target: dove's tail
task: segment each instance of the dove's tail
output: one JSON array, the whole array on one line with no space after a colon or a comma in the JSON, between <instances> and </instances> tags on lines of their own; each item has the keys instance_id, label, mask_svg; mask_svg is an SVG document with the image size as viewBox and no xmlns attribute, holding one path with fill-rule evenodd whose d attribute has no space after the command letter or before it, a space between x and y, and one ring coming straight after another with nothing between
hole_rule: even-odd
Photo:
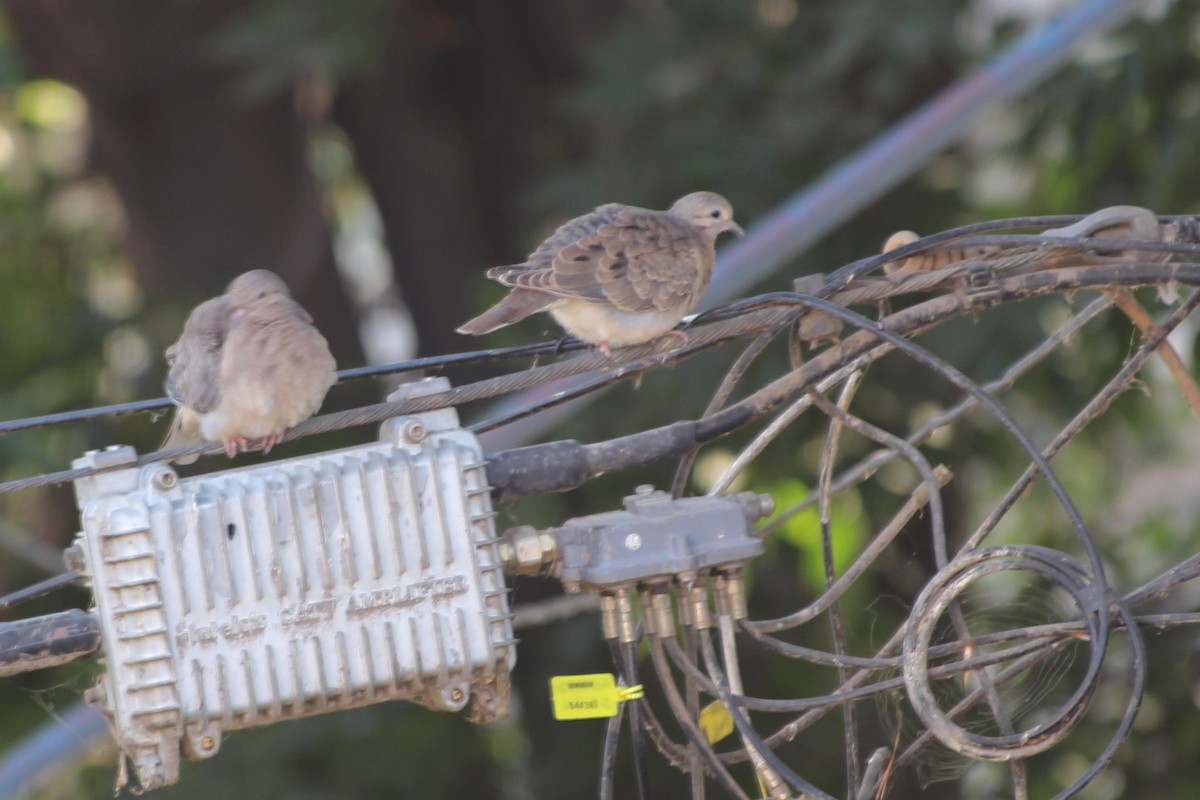
<instances>
[{"instance_id":1,"label":"dove's tail","mask_svg":"<svg viewBox=\"0 0 1200 800\"><path fill-rule=\"evenodd\" d=\"M198 416L192 411L186 408L178 407L170 428L159 449L163 450L201 443L205 441L200 429L200 421ZM198 460L198 454L192 454L173 459L174 463L185 465L193 463Z\"/></svg>"},{"instance_id":2,"label":"dove's tail","mask_svg":"<svg viewBox=\"0 0 1200 800\"><path fill-rule=\"evenodd\" d=\"M560 298L538 292L518 288L513 290L498 303L486 311L457 328L458 333L470 335L479 335L488 333L519 321L535 313L547 310L555 304Z\"/></svg>"}]
</instances>

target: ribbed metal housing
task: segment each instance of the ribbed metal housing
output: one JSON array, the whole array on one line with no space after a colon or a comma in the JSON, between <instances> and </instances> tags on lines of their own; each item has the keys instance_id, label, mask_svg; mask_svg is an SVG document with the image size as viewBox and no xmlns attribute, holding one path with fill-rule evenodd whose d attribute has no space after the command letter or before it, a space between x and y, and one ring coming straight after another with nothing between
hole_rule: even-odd
<instances>
[{"instance_id":1,"label":"ribbed metal housing","mask_svg":"<svg viewBox=\"0 0 1200 800\"><path fill-rule=\"evenodd\" d=\"M382 443L181 480L169 468L157 465L104 472L77 483L84 529L79 538L101 621L107 670L101 698L123 750L131 758L143 787L176 781L179 755L204 758L216 752L222 731L392 699L414 699L437 709L459 710L471 703L472 718L483 721L507 715L509 673L515 661L515 647L481 451L474 437L458 427L455 413L443 411L388 421ZM120 448L89 455L76 463L102 465L134 458L131 448Z\"/></svg>"}]
</instances>

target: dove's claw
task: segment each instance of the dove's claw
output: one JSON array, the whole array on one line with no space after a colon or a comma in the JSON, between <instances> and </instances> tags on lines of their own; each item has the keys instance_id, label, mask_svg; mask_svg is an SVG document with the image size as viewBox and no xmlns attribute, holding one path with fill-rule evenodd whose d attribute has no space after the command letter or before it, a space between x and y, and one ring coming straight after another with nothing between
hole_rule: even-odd
<instances>
[{"instance_id":1,"label":"dove's claw","mask_svg":"<svg viewBox=\"0 0 1200 800\"><path fill-rule=\"evenodd\" d=\"M685 331L676 328L668 331L663 335L666 336L674 337L679 339L679 347L681 348L687 345L689 339L688 335Z\"/></svg>"},{"instance_id":2,"label":"dove's claw","mask_svg":"<svg viewBox=\"0 0 1200 800\"><path fill-rule=\"evenodd\" d=\"M265 454L269 453L271 449L282 441L284 437L284 432L279 432L262 438L261 441L262 452Z\"/></svg>"},{"instance_id":3,"label":"dove's claw","mask_svg":"<svg viewBox=\"0 0 1200 800\"><path fill-rule=\"evenodd\" d=\"M240 452L247 452L249 448L249 442L245 437L239 436L233 436L223 442L224 451L229 458L233 458Z\"/></svg>"}]
</instances>

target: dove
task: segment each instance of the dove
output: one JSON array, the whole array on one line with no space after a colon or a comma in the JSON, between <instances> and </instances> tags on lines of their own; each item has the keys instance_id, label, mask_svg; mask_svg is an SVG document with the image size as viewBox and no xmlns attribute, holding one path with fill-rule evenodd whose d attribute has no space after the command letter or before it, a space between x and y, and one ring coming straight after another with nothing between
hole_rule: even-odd
<instances>
[{"instance_id":1,"label":"dove","mask_svg":"<svg viewBox=\"0 0 1200 800\"><path fill-rule=\"evenodd\" d=\"M190 313L178 341L165 350L169 368L165 385L168 396L177 406L176 418L162 448L170 448L206 441L221 441L229 458L249 449L251 440L260 439L264 454L281 441L286 430L316 413L336 378L336 365L323 336L313 327L311 316L291 298L285 282L269 270L252 270L232 280L225 294L203 302ZM179 463L192 463L196 456L178 459Z\"/></svg>"},{"instance_id":2,"label":"dove","mask_svg":"<svg viewBox=\"0 0 1200 800\"><path fill-rule=\"evenodd\" d=\"M933 271L942 269L954 263L983 258L1001 249L994 246L948 247L940 246L936 249L921 252L898 261L889 261L884 264L884 274L908 273L922 271ZM921 237L913 231L904 230L893 233L886 241L881 250L883 254L893 250L916 241Z\"/></svg>"},{"instance_id":3,"label":"dove","mask_svg":"<svg viewBox=\"0 0 1200 800\"><path fill-rule=\"evenodd\" d=\"M732 218L732 207L726 199L713 192L696 192L680 198L666 212L611 203L564 223L520 264L493 267L486 276L512 289L499 303L456 329L462 334L481 335L516 322L538 312L547 311L567 332L611 355L611 348L645 343L670 332L686 340L686 334L672 330L691 311L710 282L715 261L715 241L723 231L743 235L742 229Z\"/></svg>"}]
</instances>

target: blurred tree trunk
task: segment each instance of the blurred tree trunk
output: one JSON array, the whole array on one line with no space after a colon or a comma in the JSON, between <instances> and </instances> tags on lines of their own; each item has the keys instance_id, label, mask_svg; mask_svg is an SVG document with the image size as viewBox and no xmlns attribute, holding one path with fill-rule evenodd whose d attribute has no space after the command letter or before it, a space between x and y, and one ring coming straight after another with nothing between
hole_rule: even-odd
<instances>
[{"instance_id":1,"label":"blurred tree trunk","mask_svg":"<svg viewBox=\"0 0 1200 800\"><path fill-rule=\"evenodd\" d=\"M559 92L581 70L579 55L600 29L603 7L597 0L548 0L503 4L488 0L411 0L405 7L404 22L380 67L340 87L332 113L351 141L361 170L371 187L383 219L388 248L427 353L453 352L471 345L453 329L477 310L468 302L488 266L524 256L526 242L503 234L518 227L520 192L534 179L530 147Z\"/></svg>"},{"instance_id":2,"label":"blurred tree trunk","mask_svg":"<svg viewBox=\"0 0 1200 800\"><path fill-rule=\"evenodd\" d=\"M307 160L306 135L310 123L289 91L254 103L238 98L242 69L216 57L211 40L254 5L246 0L146 3L130 0L12 0L5 6L20 44L36 71L76 86L88 100L93 136L93 166L112 181L128 218L128 248L143 285L152 296L168 291L197 297L218 292L231 276L251 268L271 268L283 275L329 337L342 364L361 359L350 309L336 273L321 194ZM467 344L452 330L472 313L469 291L487 266L522 255L524 242L505 241L502 232L517 223L516 194L532 179L528 145L557 92L579 70L578 55L597 31L604 5L596 0L536 0L499 7L488 0L447 3L411 0L383 63L340 87L331 111L352 142L359 165L378 202L397 277L413 312L423 353L450 352Z\"/></svg>"},{"instance_id":3,"label":"blurred tree trunk","mask_svg":"<svg viewBox=\"0 0 1200 800\"><path fill-rule=\"evenodd\" d=\"M348 304L341 290L315 180L307 163L304 123L287 95L251 105L237 100L238 71L215 61L208 41L244 5L237 1L149 3L115 0L98 3L75 0L16 0L5 5L19 42L35 70L78 87L89 103L94 167L113 182L128 219L128 249L143 286L153 296L168 292L199 297L217 293L232 276L253 268L270 268L282 274L303 304L310 309L342 363L360 361L360 351Z\"/></svg>"}]
</instances>

